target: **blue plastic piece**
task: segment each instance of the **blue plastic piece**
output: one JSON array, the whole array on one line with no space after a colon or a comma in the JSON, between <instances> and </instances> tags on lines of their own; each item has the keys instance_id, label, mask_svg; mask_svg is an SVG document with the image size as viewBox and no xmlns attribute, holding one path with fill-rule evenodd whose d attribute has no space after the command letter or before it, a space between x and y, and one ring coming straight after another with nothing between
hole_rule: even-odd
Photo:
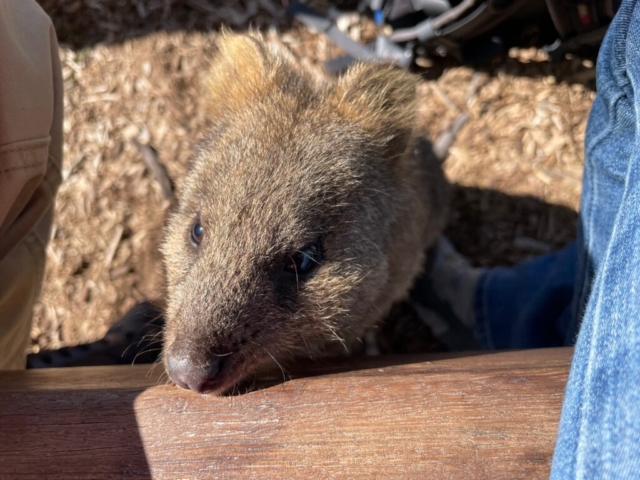
<instances>
[{"instance_id":1,"label":"blue plastic piece","mask_svg":"<svg viewBox=\"0 0 640 480\"><path fill-rule=\"evenodd\" d=\"M373 16L374 20L377 25L381 25L383 24L385 19L384 12L381 10L376 10L375 12L374 10Z\"/></svg>"}]
</instances>

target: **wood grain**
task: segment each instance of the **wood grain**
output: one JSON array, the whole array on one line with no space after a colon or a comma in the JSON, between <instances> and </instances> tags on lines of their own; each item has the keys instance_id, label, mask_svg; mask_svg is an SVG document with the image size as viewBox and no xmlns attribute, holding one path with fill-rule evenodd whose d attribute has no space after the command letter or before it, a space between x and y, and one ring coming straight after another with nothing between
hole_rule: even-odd
<instances>
[{"instance_id":1,"label":"wood grain","mask_svg":"<svg viewBox=\"0 0 640 480\"><path fill-rule=\"evenodd\" d=\"M0 373L0 478L42 479L137 478L377 478L491 479L544 478L548 476L562 399L572 353L571 348L478 354L459 358L424 356L383 357L303 367L307 376L269 387L276 378L267 376L255 384L255 391L224 397L202 396L167 385L157 385L157 377L147 375L149 367L89 367Z\"/></svg>"}]
</instances>

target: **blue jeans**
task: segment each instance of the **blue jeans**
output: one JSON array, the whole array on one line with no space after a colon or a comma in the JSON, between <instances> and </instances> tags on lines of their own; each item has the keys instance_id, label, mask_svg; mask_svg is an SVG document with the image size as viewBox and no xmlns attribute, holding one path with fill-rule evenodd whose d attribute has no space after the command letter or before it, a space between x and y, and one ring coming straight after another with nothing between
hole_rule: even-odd
<instances>
[{"instance_id":1,"label":"blue jeans","mask_svg":"<svg viewBox=\"0 0 640 480\"><path fill-rule=\"evenodd\" d=\"M561 251L511 268L488 269L480 278L476 298L477 334L484 348L528 348L576 344L575 351L563 407L551 474L551 478L618 479L640 478L640 4L633 0L624 0L601 47L597 68L598 93L590 114L585 143L585 168L577 241Z\"/></svg>"}]
</instances>

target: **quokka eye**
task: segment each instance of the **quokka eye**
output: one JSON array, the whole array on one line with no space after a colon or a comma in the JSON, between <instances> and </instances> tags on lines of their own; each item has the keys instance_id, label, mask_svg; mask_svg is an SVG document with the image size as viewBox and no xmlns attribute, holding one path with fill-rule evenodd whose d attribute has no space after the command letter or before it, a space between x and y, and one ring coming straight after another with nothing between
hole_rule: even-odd
<instances>
[{"instance_id":1,"label":"quokka eye","mask_svg":"<svg viewBox=\"0 0 640 480\"><path fill-rule=\"evenodd\" d=\"M307 246L299 250L294 254L289 257L285 266L285 271L298 275L305 275L309 273L319 266L322 260L322 252L320 246L316 243Z\"/></svg>"},{"instance_id":2,"label":"quokka eye","mask_svg":"<svg viewBox=\"0 0 640 480\"><path fill-rule=\"evenodd\" d=\"M204 229L200 222L199 218L193 224L191 230L190 237L192 244L196 247L200 245L204 234Z\"/></svg>"}]
</instances>

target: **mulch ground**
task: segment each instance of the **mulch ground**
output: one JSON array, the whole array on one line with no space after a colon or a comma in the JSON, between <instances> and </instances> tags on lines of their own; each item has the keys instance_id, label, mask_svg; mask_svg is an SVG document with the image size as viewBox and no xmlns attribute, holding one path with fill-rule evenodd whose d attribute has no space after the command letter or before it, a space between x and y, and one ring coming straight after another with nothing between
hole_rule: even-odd
<instances>
[{"instance_id":1,"label":"mulch ground","mask_svg":"<svg viewBox=\"0 0 640 480\"><path fill-rule=\"evenodd\" d=\"M237 31L253 26L288 48L311 69L341 52L323 37L287 20L282 13L284 3L267 0L237 1L173 0L41 0L44 9L52 16L60 38L66 100L65 119L64 181L58 197L42 298L36 306L30 352L97 340L117 318L139 301L162 296L161 259L157 249L169 201L141 154L150 146L178 189L194 148L204 132L203 84L222 24ZM470 119L452 146L444 167L455 188L451 219L447 232L454 244L478 266L510 264L563 246L573 240L581 185L584 133L588 112L594 96L594 63L574 57L553 64L537 49L515 49L479 71L447 61L422 62L425 119L435 139L460 112L469 112ZM373 32L371 23L357 17L342 22L353 38L364 39Z\"/></svg>"}]
</instances>

